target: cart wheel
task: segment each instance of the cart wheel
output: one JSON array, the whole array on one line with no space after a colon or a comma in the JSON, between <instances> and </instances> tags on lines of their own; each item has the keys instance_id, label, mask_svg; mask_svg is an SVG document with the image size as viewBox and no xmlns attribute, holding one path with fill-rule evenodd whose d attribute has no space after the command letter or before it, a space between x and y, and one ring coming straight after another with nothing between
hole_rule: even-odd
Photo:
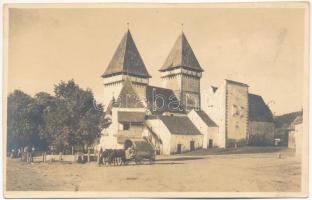
<instances>
[{"instance_id":1,"label":"cart wheel","mask_svg":"<svg viewBox=\"0 0 312 200\"><path fill-rule=\"evenodd\" d=\"M150 166L151 165L155 163L155 159L154 158L150 158L149 161Z\"/></svg>"},{"instance_id":2,"label":"cart wheel","mask_svg":"<svg viewBox=\"0 0 312 200\"><path fill-rule=\"evenodd\" d=\"M138 165L143 164L142 160L140 159L135 159L135 163Z\"/></svg>"},{"instance_id":3,"label":"cart wheel","mask_svg":"<svg viewBox=\"0 0 312 200\"><path fill-rule=\"evenodd\" d=\"M121 158L117 158L117 167L118 165L121 166L122 164L122 159Z\"/></svg>"}]
</instances>

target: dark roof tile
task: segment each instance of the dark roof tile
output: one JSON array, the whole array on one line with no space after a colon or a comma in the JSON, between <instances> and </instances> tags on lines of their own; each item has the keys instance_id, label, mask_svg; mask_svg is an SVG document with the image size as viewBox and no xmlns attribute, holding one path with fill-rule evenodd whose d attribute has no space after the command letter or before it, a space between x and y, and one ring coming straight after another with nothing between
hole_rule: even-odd
<instances>
[{"instance_id":1,"label":"dark roof tile","mask_svg":"<svg viewBox=\"0 0 312 200\"><path fill-rule=\"evenodd\" d=\"M203 110L200 110L196 111L196 112L205 123L210 127L215 127L219 126L206 114Z\"/></svg>"},{"instance_id":2,"label":"dark roof tile","mask_svg":"<svg viewBox=\"0 0 312 200\"><path fill-rule=\"evenodd\" d=\"M178 135L201 135L201 133L187 116L167 116L161 115L163 116L159 116L159 118L166 126L169 130L171 134Z\"/></svg>"},{"instance_id":3,"label":"dark roof tile","mask_svg":"<svg viewBox=\"0 0 312 200\"><path fill-rule=\"evenodd\" d=\"M266 105L261 96L253 94L248 94L249 108L249 119L250 121L269 122L273 122L273 116L271 111L267 105Z\"/></svg>"},{"instance_id":4,"label":"dark roof tile","mask_svg":"<svg viewBox=\"0 0 312 200\"><path fill-rule=\"evenodd\" d=\"M152 86L147 86L146 89L146 97L147 105L152 114L161 114L165 112L178 113L185 113L184 109L180 102L172 90L169 89Z\"/></svg>"},{"instance_id":5,"label":"dark roof tile","mask_svg":"<svg viewBox=\"0 0 312 200\"><path fill-rule=\"evenodd\" d=\"M102 77L107 77L118 74L126 74L135 76L144 77L146 78L151 77L148 72L142 59L139 53L132 37L130 31L127 31L117 48L113 56L113 57L105 71Z\"/></svg>"},{"instance_id":6,"label":"dark roof tile","mask_svg":"<svg viewBox=\"0 0 312 200\"><path fill-rule=\"evenodd\" d=\"M160 71L164 71L180 67L184 67L185 68L190 69L201 72L203 71L192 49L185 36L183 32L179 35L179 36L169 54L164 64L160 70Z\"/></svg>"},{"instance_id":7,"label":"dark roof tile","mask_svg":"<svg viewBox=\"0 0 312 200\"><path fill-rule=\"evenodd\" d=\"M118 121L121 122L144 122L145 120L145 114L144 112L140 112L124 111L118 111Z\"/></svg>"}]
</instances>

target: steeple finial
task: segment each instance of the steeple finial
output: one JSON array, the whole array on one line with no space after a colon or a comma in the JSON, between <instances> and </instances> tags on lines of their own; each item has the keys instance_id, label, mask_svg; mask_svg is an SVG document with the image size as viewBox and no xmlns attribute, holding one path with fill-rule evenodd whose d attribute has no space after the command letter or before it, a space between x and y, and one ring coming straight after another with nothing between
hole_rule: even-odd
<instances>
[{"instance_id":1,"label":"steeple finial","mask_svg":"<svg viewBox=\"0 0 312 200\"><path fill-rule=\"evenodd\" d=\"M181 23L181 30L183 34L183 29L184 23Z\"/></svg>"},{"instance_id":2,"label":"steeple finial","mask_svg":"<svg viewBox=\"0 0 312 200\"><path fill-rule=\"evenodd\" d=\"M126 23L127 27L128 32L129 30L129 24L131 23L128 22Z\"/></svg>"}]
</instances>

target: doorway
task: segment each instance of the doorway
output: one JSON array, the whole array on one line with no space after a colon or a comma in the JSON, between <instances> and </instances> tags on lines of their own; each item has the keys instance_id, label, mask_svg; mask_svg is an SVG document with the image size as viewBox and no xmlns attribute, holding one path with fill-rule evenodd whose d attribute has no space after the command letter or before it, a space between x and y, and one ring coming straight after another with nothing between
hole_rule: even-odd
<instances>
[{"instance_id":1,"label":"doorway","mask_svg":"<svg viewBox=\"0 0 312 200\"><path fill-rule=\"evenodd\" d=\"M190 151L194 151L195 149L195 145L194 141L191 141L190 144Z\"/></svg>"},{"instance_id":2,"label":"doorway","mask_svg":"<svg viewBox=\"0 0 312 200\"><path fill-rule=\"evenodd\" d=\"M182 145L181 144L177 144L177 154L180 154L182 151Z\"/></svg>"},{"instance_id":3,"label":"doorway","mask_svg":"<svg viewBox=\"0 0 312 200\"><path fill-rule=\"evenodd\" d=\"M213 148L213 141L214 140L210 139L209 140L208 148Z\"/></svg>"}]
</instances>

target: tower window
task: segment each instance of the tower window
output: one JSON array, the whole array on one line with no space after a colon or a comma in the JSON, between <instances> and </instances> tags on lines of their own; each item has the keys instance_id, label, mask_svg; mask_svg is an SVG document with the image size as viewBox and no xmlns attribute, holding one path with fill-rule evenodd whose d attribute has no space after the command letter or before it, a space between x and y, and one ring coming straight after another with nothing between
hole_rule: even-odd
<instances>
[{"instance_id":1,"label":"tower window","mask_svg":"<svg viewBox=\"0 0 312 200\"><path fill-rule=\"evenodd\" d=\"M125 122L124 124L123 122L123 130L129 130L130 128L130 123L129 122Z\"/></svg>"}]
</instances>

